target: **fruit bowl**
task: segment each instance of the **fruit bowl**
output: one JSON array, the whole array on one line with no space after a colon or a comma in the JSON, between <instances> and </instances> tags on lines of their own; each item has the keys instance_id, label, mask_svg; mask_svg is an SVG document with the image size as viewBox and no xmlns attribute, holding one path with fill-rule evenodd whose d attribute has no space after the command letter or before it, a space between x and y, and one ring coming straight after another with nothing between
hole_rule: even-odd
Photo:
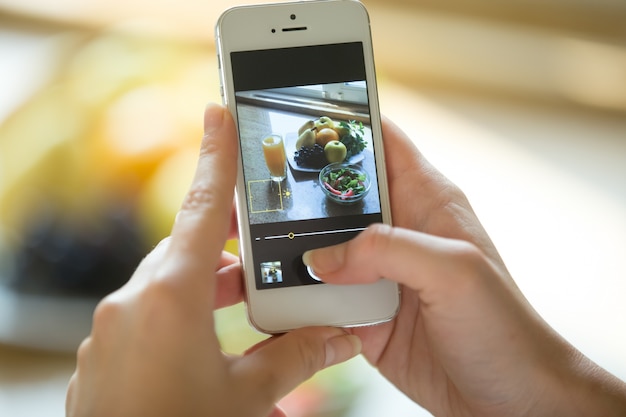
<instances>
[{"instance_id":1,"label":"fruit bowl","mask_svg":"<svg viewBox=\"0 0 626 417\"><path fill-rule=\"evenodd\" d=\"M369 174L359 166L347 163L334 163L328 165L321 170L319 174L319 183L322 190L328 199L336 203L345 205L355 203L362 200L368 194L371 184Z\"/></svg>"},{"instance_id":2,"label":"fruit bowl","mask_svg":"<svg viewBox=\"0 0 626 417\"><path fill-rule=\"evenodd\" d=\"M305 173L314 173L319 174L320 171L328 162L319 167L315 167L303 165L299 165L296 161L294 152L299 150L296 147L296 142L298 138L297 132L289 132L285 134L285 143L287 158L290 167L293 171ZM356 164L364 160L365 156L365 152L361 152L346 159L344 163Z\"/></svg>"}]
</instances>

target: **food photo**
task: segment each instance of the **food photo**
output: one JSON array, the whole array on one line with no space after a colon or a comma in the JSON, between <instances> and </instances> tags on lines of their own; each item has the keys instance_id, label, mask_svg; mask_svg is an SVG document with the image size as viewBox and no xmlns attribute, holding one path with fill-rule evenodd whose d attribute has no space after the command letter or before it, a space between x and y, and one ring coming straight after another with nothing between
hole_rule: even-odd
<instances>
[{"instance_id":1,"label":"food photo","mask_svg":"<svg viewBox=\"0 0 626 417\"><path fill-rule=\"evenodd\" d=\"M338 83L332 84L250 91L237 94L237 106L240 122L241 148L251 224L313 219L380 212L374 154L364 83Z\"/></svg>"}]
</instances>

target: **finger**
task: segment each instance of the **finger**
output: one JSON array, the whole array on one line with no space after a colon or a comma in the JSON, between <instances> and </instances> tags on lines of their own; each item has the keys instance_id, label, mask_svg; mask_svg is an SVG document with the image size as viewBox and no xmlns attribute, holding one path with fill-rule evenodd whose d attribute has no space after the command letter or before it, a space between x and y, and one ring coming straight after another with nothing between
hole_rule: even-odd
<instances>
[{"instance_id":1,"label":"finger","mask_svg":"<svg viewBox=\"0 0 626 417\"><path fill-rule=\"evenodd\" d=\"M243 354L244 356L249 355L257 351L275 340L283 335L284 334L276 334L264 339L245 350Z\"/></svg>"},{"instance_id":2,"label":"finger","mask_svg":"<svg viewBox=\"0 0 626 417\"><path fill-rule=\"evenodd\" d=\"M391 162L386 164L388 179L392 186L395 184L402 188L395 190L400 194L406 195L406 184L408 183L412 189L418 189L426 184L435 183L448 186L451 185L450 181L431 164L402 129L387 118L383 118L382 129L384 140L384 148L386 159ZM411 178L404 182L401 178Z\"/></svg>"},{"instance_id":3,"label":"finger","mask_svg":"<svg viewBox=\"0 0 626 417\"><path fill-rule=\"evenodd\" d=\"M232 209L231 213L230 226L228 237L230 239L234 239L238 238L238 224L236 210L236 205L234 201L233 202Z\"/></svg>"},{"instance_id":4,"label":"finger","mask_svg":"<svg viewBox=\"0 0 626 417\"><path fill-rule=\"evenodd\" d=\"M222 268L226 267L230 265L239 263L239 258L231 253L225 250L223 250L221 254L220 261L218 265L218 268Z\"/></svg>"},{"instance_id":5,"label":"finger","mask_svg":"<svg viewBox=\"0 0 626 417\"><path fill-rule=\"evenodd\" d=\"M65 405L66 415L68 416L72 414L72 410L75 410L76 407L75 402L76 395L75 391L78 383L78 377L77 372L74 372L71 377L68 384L65 401Z\"/></svg>"},{"instance_id":6,"label":"finger","mask_svg":"<svg viewBox=\"0 0 626 417\"><path fill-rule=\"evenodd\" d=\"M137 270L146 269L151 269L160 263L170 244L171 239L169 236L162 239L144 258L140 263Z\"/></svg>"},{"instance_id":7,"label":"finger","mask_svg":"<svg viewBox=\"0 0 626 417\"><path fill-rule=\"evenodd\" d=\"M479 268L489 267L487 260L475 246L467 242L433 236L405 229L391 227L387 225L378 224L371 226L351 241L338 245L306 252L303 257L303 262L314 270L325 282L339 284L367 283L376 281L384 277L421 292L420 299L426 293L432 294L441 293L453 286L450 280L459 279L465 271L475 271Z\"/></svg>"},{"instance_id":8,"label":"finger","mask_svg":"<svg viewBox=\"0 0 626 417\"><path fill-rule=\"evenodd\" d=\"M166 237L159 242L144 258L140 263L128 282L123 286L127 288L132 286L134 288L153 275L154 270L160 266L169 246L171 240L170 237Z\"/></svg>"},{"instance_id":9,"label":"finger","mask_svg":"<svg viewBox=\"0 0 626 417\"><path fill-rule=\"evenodd\" d=\"M184 200L172 231L168 256L175 261L173 266L178 276L196 278L203 275L201 271L214 270L219 261L222 249L226 240L231 217L237 161L237 139L234 123L228 112L219 105L212 104L207 106L204 118L205 130L196 171L191 187Z\"/></svg>"},{"instance_id":10,"label":"finger","mask_svg":"<svg viewBox=\"0 0 626 417\"><path fill-rule=\"evenodd\" d=\"M408 136L396 125L388 119L383 119L383 130L387 172L390 190L390 198L392 202L392 216L394 225L422 231L431 234L463 240L474 243L491 259L503 274L508 274L503 262L489 237L481 225L464 193L452 182L434 167L420 152ZM406 210L410 206L414 210ZM410 189L407 193L407 183Z\"/></svg>"},{"instance_id":11,"label":"finger","mask_svg":"<svg viewBox=\"0 0 626 417\"><path fill-rule=\"evenodd\" d=\"M326 327L317 327L299 329L272 339L271 343L266 343L241 359L238 363L239 369L244 379L254 384L253 390L261 397L275 403L299 385L324 368L343 362L357 355L361 349L360 339L356 336L347 334L342 329Z\"/></svg>"},{"instance_id":12,"label":"finger","mask_svg":"<svg viewBox=\"0 0 626 417\"><path fill-rule=\"evenodd\" d=\"M415 162L426 162L423 156L405 133L395 124L389 119L384 117L382 121L382 132L384 140L384 150L386 159L392 162L387 164L388 177L390 182L397 177L407 173L413 174L415 170Z\"/></svg>"},{"instance_id":13,"label":"finger","mask_svg":"<svg viewBox=\"0 0 626 417\"><path fill-rule=\"evenodd\" d=\"M218 309L236 304L243 301L244 293L241 265L235 256L236 261L223 265L216 273L216 280L217 284L215 298L215 303L214 308Z\"/></svg>"},{"instance_id":14,"label":"finger","mask_svg":"<svg viewBox=\"0 0 626 417\"><path fill-rule=\"evenodd\" d=\"M286 413L279 405L275 405L273 409L269 415L267 416L270 417L288 417Z\"/></svg>"},{"instance_id":15,"label":"finger","mask_svg":"<svg viewBox=\"0 0 626 417\"><path fill-rule=\"evenodd\" d=\"M424 220L431 217L426 214L433 212L433 207L440 207L437 202L457 189L447 178L428 162L408 136L396 125L388 119L383 119L383 126L384 146L386 161L386 166L392 210L392 216L394 225L425 231ZM463 198L459 195L454 198ZM415 213L419 213L416 217Z\"/></svg>"}]
</instances>

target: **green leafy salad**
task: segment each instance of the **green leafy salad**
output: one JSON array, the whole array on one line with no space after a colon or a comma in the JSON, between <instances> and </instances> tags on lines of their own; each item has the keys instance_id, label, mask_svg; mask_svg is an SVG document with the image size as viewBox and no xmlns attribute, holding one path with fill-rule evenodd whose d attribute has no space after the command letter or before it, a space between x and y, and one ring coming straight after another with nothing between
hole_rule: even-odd
<instances>
[{"instance_id":1,"label":"green leafy salad","mask_svg":"<svg viewBox=\"0 0 626 417\"><path fill-rule=\"evenodd\" d=\"M322 178L324 186L329 192L338 196L343 199L345 198L357 196L365 192L366 188L365 186L366 176L358 171L348 168L342 168L330 172Z\"/></svg>"}]
</instances>

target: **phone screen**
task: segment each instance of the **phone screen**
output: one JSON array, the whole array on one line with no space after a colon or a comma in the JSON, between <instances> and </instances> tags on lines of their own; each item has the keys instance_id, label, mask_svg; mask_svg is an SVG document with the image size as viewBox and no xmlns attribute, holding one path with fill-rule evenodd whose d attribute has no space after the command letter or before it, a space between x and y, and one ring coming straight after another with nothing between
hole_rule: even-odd
<instances>
[{"instance_id":1,"label":"phone screen","mask_svg":"<svg viewBox=\"0 0 626 417\"><path fill-rule=\"evenodd\" d=\"M375 149L372 137L368 94L362 42L352 42L313 46L232 52L231 59L245 188L256 286L258 290L305 285L321 284L302 262L301 257L306 250L338 243L351 239L372 223L383 221L374 153L382 150ZM336 163L329 166L330 173L322 170L332 162ZM335 165L342 161L350 166ZM308 137L301 136L309 129Z\"/></svg>"}]
</instances>

